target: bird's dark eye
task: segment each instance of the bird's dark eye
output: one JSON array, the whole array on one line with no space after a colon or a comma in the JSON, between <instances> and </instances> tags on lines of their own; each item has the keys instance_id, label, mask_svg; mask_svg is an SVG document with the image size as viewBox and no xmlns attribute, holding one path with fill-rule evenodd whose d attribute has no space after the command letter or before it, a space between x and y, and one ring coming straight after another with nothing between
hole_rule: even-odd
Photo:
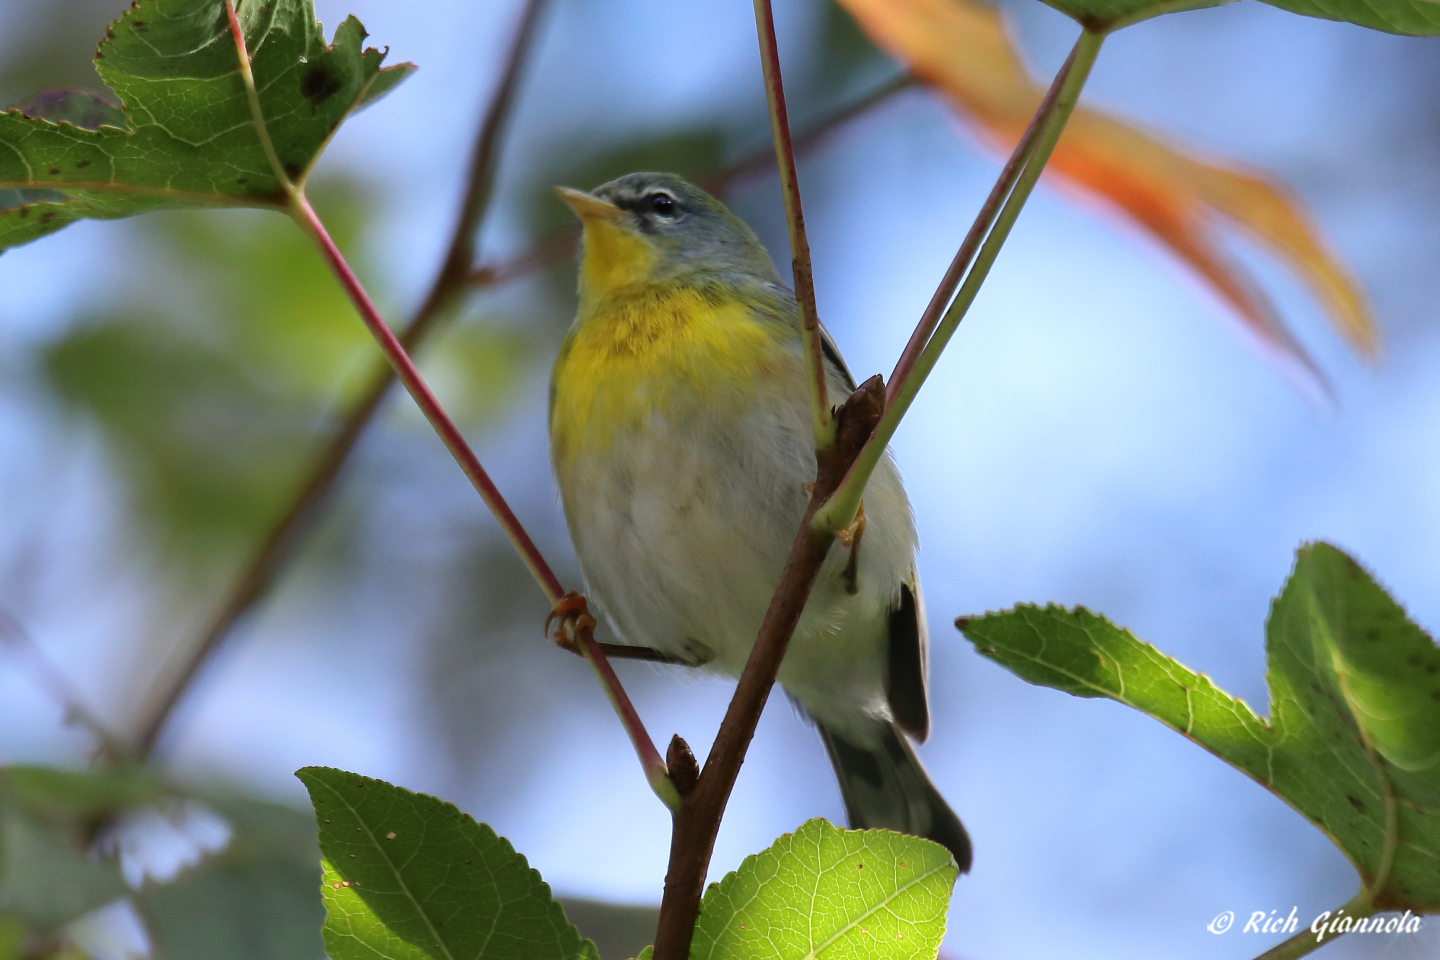
<instances>
[{"instance_id":1,"label":"bird's dark eye","mask_svg":"<svg viewBox=\"0 0 1440 960\"><path fill-rule=\"evenodd\" d=\"M663 217L673 217L676 213L678 205L674 197L664 192L656 192L648 195L646 200L653 211Z\"/></svg>"}]
</instances>

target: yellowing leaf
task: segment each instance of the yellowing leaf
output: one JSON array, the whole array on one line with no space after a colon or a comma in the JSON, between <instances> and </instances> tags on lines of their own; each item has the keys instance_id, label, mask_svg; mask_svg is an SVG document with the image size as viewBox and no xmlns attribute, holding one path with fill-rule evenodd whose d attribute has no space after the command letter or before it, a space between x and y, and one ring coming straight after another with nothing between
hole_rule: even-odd
<instances>
[{"instance_id":1,"label":"yellowing leaf","mask_svg":"<svg viewBox=\"0 0 1440 960\"><path fill-rule=\"evenodd\" d=\"M1077 108L1051 159L1047 174L1122 212L1197 271L1268 347L1319 373L1256 284L1219 246L1217 228L1223 220L1235 225L1287 263L1305 281L1334 324L1356 350L1371 357L1378 352L1378 334L1359 287L1328 248L1298 200L1266 174L1184 153L1155 136L1099 111ZM907 64L914 74L942 94L983 137L1007 152L1021 136L1043 96L1043 90L1031 79L1007 34L999 12L977 0L838 0L876 43Z\"/></svg>"}]
</instances>

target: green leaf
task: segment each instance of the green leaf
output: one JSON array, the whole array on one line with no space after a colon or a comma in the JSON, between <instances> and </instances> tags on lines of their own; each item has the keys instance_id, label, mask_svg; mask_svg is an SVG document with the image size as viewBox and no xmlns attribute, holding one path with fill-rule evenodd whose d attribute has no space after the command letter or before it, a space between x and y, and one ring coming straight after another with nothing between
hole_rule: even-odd
<instances>
[{"instance_id":1,"label":"green leaf","mask_svg":"<svg viewBox=\"0 0 1440 960\"><path fill-rule=\"evenodd\" d=\"M1384 32L1416 36L1432 36L1440 34L1440 4L1432 0L1263 0L1271 5L1309 17L1348 22Z\"/></svg>"},{"instance_id":2,"label":"green leaf","mask_svg":"<svg viewBox=\"0 0 1440 960\"><path fill-rule=\"evenodd\" d=\"M1088 610L1025 606L956 623L978 650L1026 680L1085 697L1109 697L1155 717L1268 787L1330 837L1356 867L1378 910L1440 911L1440 649L1350 557L1323 542L1301 548L1293 575L1273 605L1267 628L1268 678L1272 704L1268 721L1258 718L1247 704Z\"/></svg>"},{"instance_id":3,"label":"green leaf","mask_svg":"<svg viewBox=\"0 0 1440 960\"><path fill-rule=\"evenodd\" d=\"M776 841L769 849L745 859L739 869L708 889L703 901L690 956L696 960L766 956L782 958L935 958L945 931L946 912L958 868L948 850L930 841L884 830L842 830L816 818Z\"/></svg>"},{"instance_id":4,"label":"green leaf","mask_svg":"<svg viewBox=\"0 0 1440 960\"><path fill-rule=\"evenodd\" d=\"M96 56L98 73L121 100L129 127L103 126L93 130L25 115L14 109L0 115L0 190L50 189L64 193L61 201L28 203L0 212L0 249L28 242L81 218L114 219L152 210L199 205L284 207L287 198L266 154L250 108L223 0L138 0L109 30ZM350 114L392 89L413 67L407 64L381 69L382 52L361 46L366 31L352 16L336 30L333 45L326 46L310 0L273 0L242 5L239 12L266 129L286 175L297 182L305 177L340 124Z\"/></svg>"},{"instance_id":5,"label":"green leaf","mask_svg":"<svg viewBox=\"0 0 1440 960\"><path fill-rule=\"evenodd\" d=\"M127 127L124 111L118 106L99 94L74 90L44 91L18 107L20 112L29 117L42 118L57 124L64 122L80 128L95 130L102 126L111 126L123 129Z\"/></svg>"},{"instance_id":6,"label":"green leaf","mask_svg":"<svg viewBox=\"0 0 1440 960\"><path fill-rule=\"evenodd\" d=\"M391 933L360 896L358 889L342 877L327 860L322 862L322 894L327 915L323 930L326 953L333 960L428 960L432 955Z\"/></svg>"},{"instance_id":7,"label":"green leaf","mask_svg":"<svg viewBox=\"0 0 1440 960\"><path fill-rule=\"evenodd\" d=\"M327 921L327 946L337 941L332 933L347 917L351 922L346 932L356 943L347 943L344 958L394 956L394 936L438 959L469 958L532 960L599 959L594 946L570 925L542 879L505 840L452 805L375 780L331 768L306 767L296 773L310 792L319 824L321 851L346 890L353 891L391 936L364 939L377 930L365 916L348 912ZM349 912L348 897L341 906Z\"/></svg>"},{"instance_id":8,"label":"green leaf","mask_svg":"<svg viewBox=\"0 0 1440 960\"><path fill-rule=\"evenodd\" d=\"M1225 5L1236 0L1042 0L1047 4L1071 17L1089 29L1104 32L1120 28L1164 14Z\"/></svg>"},{"instance_id":9,"label":"green leaf","mask_svg":"<svg viewBox=\"0 0 1440 960\"><path fill-rule=\"evenodd\" d=\"M1274 6L1306 16L1351 23L1385 32L1417 36L1440 35L1440 4L1433 0L1262 0ZM1235 0L1093 0L1043 0L1049 5L1096 31L1109 31L1165 14L1224 5Z\"/></svg>"},{"instance_id":10,"label":"green leaf","mask_svg":"<svg viewBox=\"0 0 1440 960\"><path fill-rule=\"evenodd\" d=\"M67 122L75 126L93 130L105 124L124 128L126 124L123 111L100 95L79 91L62 90L41 93L18 108L26 116L40 118L56 123ZM30 204L41 203L62 203L66 197L58 191L47 189L0 189L0 211L6 211Z\"/></svg>"}]
</instances>

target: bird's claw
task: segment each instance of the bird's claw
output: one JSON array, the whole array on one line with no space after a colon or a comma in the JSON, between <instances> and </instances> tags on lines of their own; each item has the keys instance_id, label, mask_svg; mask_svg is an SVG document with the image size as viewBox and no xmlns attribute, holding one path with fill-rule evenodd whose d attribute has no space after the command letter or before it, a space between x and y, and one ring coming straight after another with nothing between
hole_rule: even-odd
<instances>
[{"instance_id":1,"label":"bird's claw","mask_svg":"<svg viewBox=\"0 0 1440 960\"><path fill-rule=\"evenodd\" d=\"M859 541L863 535L866 522L862 500L854 520L849 526L835 532L835 536L845 548L849 549L854 547Z\"/></svg>"},{"instance_id":2,"label":"bird's claw","mask_svg":"<svg viewBox=\"0 0 1440 960\"><path fill-rule=\"evenodd\" d=\"M593 630L597 625L596 619L589 613L587 599L577 591L571 590L555 602L550 613L545 620L544 631L551 636L557 645L573 653L580 653L576 643L576 636L580 630ZM552 635L550 630L551 623L559 621Z\"/></svg>"},{"instance_id":3,"label":"bird's claw","mask_svg":"<svg viewBox=\"0 0 1440 960\"><path fill-rule=\"evenodd\" d=\"M836 532L836 536L843 546L850 550L850 556L843 575L846 591L852 595L858 593L858 560L860 543L865 529L866 522L862 501L858 508L855 520L847 527Z\"/></svg>"}]
</instances>

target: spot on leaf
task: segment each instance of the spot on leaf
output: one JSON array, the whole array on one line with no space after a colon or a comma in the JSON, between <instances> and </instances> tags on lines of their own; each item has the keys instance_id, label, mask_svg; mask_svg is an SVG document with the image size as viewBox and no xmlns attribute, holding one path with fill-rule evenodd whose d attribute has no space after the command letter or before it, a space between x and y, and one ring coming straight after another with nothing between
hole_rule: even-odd
<instances>
[{"instance_id":1,"label":"spot on leaf","mask_svg":"<svg viewBox=\"0 0 1440 960\"><path fill-rule=\"evenodd\" d=\"M302 77L300 84L301 95L314 106L318 106L341 89L342 85L341 81L327 65L318 64L309 68Z\"/></svg>"}]
</instances>

